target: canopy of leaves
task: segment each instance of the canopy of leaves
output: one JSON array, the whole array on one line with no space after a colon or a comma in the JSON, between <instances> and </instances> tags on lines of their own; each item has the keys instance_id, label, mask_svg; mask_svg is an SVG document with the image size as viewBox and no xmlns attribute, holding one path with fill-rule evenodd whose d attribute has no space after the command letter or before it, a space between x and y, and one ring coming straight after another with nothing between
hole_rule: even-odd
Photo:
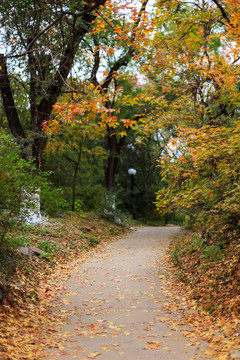
<instances>
[{"instance_id":1,"label":"canopy of leaves","mask_svg":"<svg viewBox=\"0 0 240 360\"><path fill-rule=\"evenodd\" d=\"M155 116L160 119L162 128L174 127L182 124L199 127L209 124L220 125L229 121L229 117L233 117L239 102L239 91L236 91L239 77L239 39L239 29L236 23L236 19L239 15L239 10L235 2L228 1L223 2L229 17L224 19L219 8L215 5L215 1L206 2L200 1L193 3L181 1L163 1L158 3L156 10L157 15L156 19L157 25L153 40L149 44L145 55L142 59L142 69L152 83L153 88L157 89L168 104L166 108L156 107Z\"/></svg>"},{"instance_id":2,"label":"canopy of leaves","mask_svg":"<svg viewBox=\"0 0 240 360\"><path fill-rule=\"evenodd\" d=\"M229 236L239 234L239 226L240 222L239 213L239 170L239 142L240 128L238 123L234 126L230 127L213 127L207 126L199 129L189 128L183 128L179 130L179 136L171 141L171 146L175 147L179 155L176 160L173 156L165 155L162 159L162 165L164 169L162 173L163 177L169 185L158 193L157 198L157 208L162 213L180 210L195 219L195 221L213 235L225 232Z\"/></svg>"}]
</instances>

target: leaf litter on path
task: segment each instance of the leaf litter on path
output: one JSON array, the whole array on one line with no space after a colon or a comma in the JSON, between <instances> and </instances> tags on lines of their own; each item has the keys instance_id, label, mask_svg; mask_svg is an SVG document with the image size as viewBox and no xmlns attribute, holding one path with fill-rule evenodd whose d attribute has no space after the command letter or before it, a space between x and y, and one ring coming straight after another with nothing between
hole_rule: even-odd
<instances>
[{"instance_id":1,"label":"leaf litter on path","mask_svg":"<svg viewBox=\"0 0 240 360\"><path fill-rule=\"evenodd\" d=\"M114 359L123 356L127 359L159 359L160 354L167 360L209 359L228 360L234 352L236 344L232 324L238 320L221 318L217 320L206 314L199 312L194 303L189 300L170 278L164 275L168 262L163 266L160 260L169 241L163 228L163 235L160 228L154 244L150 244L155 235L148 233L149 229L138 238L139 231L129 237L100 250L94 250L78 261L60 264L51 278L42 280L39 284L39 292L41 299L33 318L31 314L31 303L23 310L21 332L18 322L14 333L14 321L19 318L13 313L6 319L10 327L5 327L7 333L0 347L2 359L16 360L25 359L72 359L85 360L90 358ZM48 312L49 305L52 305L52 316ZM38 331L43 328L42 338ZM27 313L31 315L24 321Z\"/></svg>"},{"instance_id":2,"label":"leaf litter on path","mask_svg":"<svg viewBox=\"0 0 240 360\"><path fill-rule=\"evenodd\" d=\"M159 262L168 242L169 228L144 228L105 248L106 252L103 257L97 255L79 266L76 273L67 281L68 297L71 297L72 304L66 305L66 309L77 307L75 314L70 313L65 324L57 328L58 332L55 340L56 344L62 332L68 331L72 334L71 339L77 341L85 351L85 360L94 354L100 359L116 359L124 355L125 359L158 359L162 356L167 360L205 359L209 358L215 359L215 354L211 355L205 352L209 351L207 342L200 339L199 334L191 323L187 322L182 314L182 301L180 307L178 296L175 298L173 290L169 288L168 280L162 274L164 270ZM66 341L67 351L73 354L69 358L76 355L70 343ZM80 333L74 332L77 324L82 327ZM172 227L169 234L173 235L178 229ZM53 347L53 354L58 352ZM84 288L80 287L84 280ZM47 355L46 359L53 359ZM57 359L62 359L60 354ZM72 291L75 295L71 296ZM114 285L117 281L118 285Z\"/></svg>"},{"instance_id":3,"label":"leaf litter on path","mask_svg":"<svg viewBox=\"0 0 240 360\"><path fill-rule=\"evenodd\" d=\"M74 271L74 261L78 258L78 264L92 254L98 252L100 253L102 248L113 239L126 232L121 227L111 224L111 233L109 229L110 223L91 214L76 215L72 214L59 221L50 220L47 226L24 227L15 230L16 234L10 234L14 236L23 235L31 241L31 245L37 247L42 243L48 246L49 250L54 250L47 259L40 259L32 261L23 256L17 258L16 271L8 279L10 285L4 289L4 298L0 308L0 359L15 360L39 360L45 355L41 352L43 348L54 344L53 338L56 332L55 324L65 324L68 314L61 312L51 318L49 311L50 306L57 307L56 297L67 293L64 284ZM101 246L94 248L89 245L88 236L89 229L91 234L101 241ZM0 284L4 277L0 270ZM45 331L44 336L41 331L44 327ZM85 234L81 228L87 229Z\"/></svg>"}]
</instances>

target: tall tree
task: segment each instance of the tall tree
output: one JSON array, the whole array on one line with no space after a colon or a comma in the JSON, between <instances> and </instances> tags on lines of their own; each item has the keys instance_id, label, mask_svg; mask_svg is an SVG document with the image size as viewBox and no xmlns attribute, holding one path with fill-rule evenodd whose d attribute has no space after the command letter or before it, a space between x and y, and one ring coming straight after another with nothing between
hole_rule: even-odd
<instances>
[{"instance_id":1,"label":"tall tree","mask_svg":"<svg viewBox=\"0 0 240 360\"><path fill-rule=\"evenodd\" d=\"M95 87L105 98L105 106L106 110L110 115L115 106L117 92L119 87L118 78L123 68L129 64L133 58L137 59L140 47L140 42L142 45L146 38L150 24L146 8L149 0L143 0L140 4L140 8L131 2L124 4L118 4L113 2L109 10L113 13L118 13L118 17L106 22L104 16L101 23L103 27L101 33L96 29L93 39L94 45L92 53L93 53L94 64L91 71L90 81ZM105 169L105 186L110 191L115 191L115 177L120 153L126 136L118 136L115 128L111 124L107 126L106 144L106 148L109 154ZM110 34L108 39L106 43L106 34ZM101 67L104 61L104 72Z\"/></svg>"},{"instance_id":2,"label":"tall tree","mask_svg":"<svg viewBox=\"0 0 240 360\"><path fill-rule=\"evenodd\" d=\"M87 1L59 0L18 1L8 0L0 5L0 23L2 30L1 39L5 52L0 55L0 90L6 115L11 132L23 146L23 154L26 159L34 158L40 169L42 164L42 155L46 142L46 136L42 128L42 124L50 119L53 107L64 86L69 75L80 44L86 35L92 28L92 24L97 16L97 11L107 0ZM12 89L12 73L18 74L19 81L27 80L30 120L30 125L24 117L20 117Z\"/></svg>"},{"instance_id":3,"label":"tall tree","mask_svg":"<svg viewBox=\"0 0 240 360\"><path fill-rule=\"evenodd\" d=\"M122 81L124 76L128 76L130 80L127 82L134 84L135 76L130 75L131 71L131 65L136 64L139 57L144 50L144 45L148 40L152 19L146 8L149 0L145 0L137 3L130 1L109 1L106 7L102 9L95 21L92 31L86 37L84 42L85 46L78 54L79 63L85 62L85 73L80 68L79 75L79 80L83 79L82 84L90 83L94 95L98 94L98 99L91 99L88 106L79 103L80 112L84 110L87 115L86 119L95 112L99 112L98 116L105 121L106 137L106 142L105 147L108 154L108 158L105 165L105 186L110 192L114 192L115 188L115 179L120 152L124 143L127 130L138 118L131 113L129 117L127 114L125 119L121 117L121 108L127 104L134 106L140 101L138 97L126 92ZM98 100L98 105L94 107L90 103L96 103ZM79 87L78 91L81 92L83 88ZM134 114L139 116L139 112Z\"/></svg>"}]
</instances>

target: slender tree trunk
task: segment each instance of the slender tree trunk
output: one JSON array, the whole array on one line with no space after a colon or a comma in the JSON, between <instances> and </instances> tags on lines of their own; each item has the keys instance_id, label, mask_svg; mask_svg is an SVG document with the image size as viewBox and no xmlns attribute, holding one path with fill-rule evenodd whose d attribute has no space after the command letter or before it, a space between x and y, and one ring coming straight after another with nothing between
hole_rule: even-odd
<instances>
[{"instance_id":1,"label":"slender tree trunk","mask_svg":"<svg viewBox=\"0 0 240 360\"><path fill-rule=\"evenodd\" d=\"M41 170L42 168L42 163L43 153L47 142L47 138L46 134L42 131L40 131L36 134L38 135L34 137L33 141L32 152L32 156L35 161L38 168L39 169Z\"/></svg>"},{"instance_id":2,"label":"slender tree trunk","mask_svg":"<svg viewBox=\"0 0 240 360\"><path fill-rule=\"evenodd\" d=\"M114 191L115 190L116 182L115 182L117 166L118 162L118 156L111 154L108 160L107 166L105 172L105 182L107 190L112 191Z\"/></svg>"},{"instance_id":3,"label":"slender tree trunk","mask_svg":"<svg viewBox=\"0 0 240 360\"><path fill-rule=\"evenodd\" d=\"M116 181L116 177L117 167L122 148L125 141L126 136L121 137L118 141L116 133L114 128L108 127L107 131L107 135L106 148L109 152L109 155L106 163L105 170L105 185L107 190L115 192Z\"/></svg>"},{"instance_id":4,"label":"slender tree trunk","mask_svg":"<svg viewBox=\"0 0 240 360\"><path fill-rule=\"evenodd\" d=\"M74 171L73 181L72 190L72 206L71 208L73 212L75 209L75 205L76 189L76 184L77 172L77 168L75 168Z\"/></svg>"},{"instance_id":5,"label":"slender tree trunk","mask_svg":"<svg viewBox=\"0 0 240 360\"><path fill-rule=\"evenodd\" d=\"M82 145L80 145L79 150L77 161L74 166L74 174L73 178L72 193L72 211L76 210L75 209L75 205L76 191L76 185L77 175L79 170L81 158L82 152Z\"/></svg>"},{"instance_id":6,"label":"slender tree trunk","mask_svg":"<svg viewBox=\"0 0 240 360\"><path fill-rule=\"evenodd\" d=\"M107 149L109 149L109 157L108 157L106 166L105 171L105 183L107 190L112 191L116 190L115 189L115 180L119 156L117 140L116 134L113 133L113 129L109 127L108 131L107 142Z\"/></svg>"}]
</instances>

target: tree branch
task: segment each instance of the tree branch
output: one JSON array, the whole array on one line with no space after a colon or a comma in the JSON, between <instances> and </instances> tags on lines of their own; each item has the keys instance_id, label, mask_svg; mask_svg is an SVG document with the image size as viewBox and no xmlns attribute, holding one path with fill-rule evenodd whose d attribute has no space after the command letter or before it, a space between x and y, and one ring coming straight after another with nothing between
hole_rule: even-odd
<instances>
[{"instance_id":1,"label":"tree branch","mask_svg":"<svg viewBox=\"0 0 240 360\"><path fill-rule=\"evenodd\" d=\"M230 19L227 14L227 13L223 7L219 2L218 0L212 0L219 9L220 10L222 15L224 19L226 19L229 24L231 23L230 20Z\"/></svg>"},{"instance_id":2,"label":"tree branch","mask_svg":"<svg viewBox=\"0 0 240 360\"><path fill-rule=\"evenodd\" d=\"M77 161L76 161L66 154L63 154L63 157L67 160L69 161L73 168L74 169L77 167L78 163Z\"/></svg>"},{"instance_id":3,"label":"tree branch","mask_svg":"<svg viewBox=\"0 0 240 360\"><path fill-rule=\"evenodd\" d=\"M85 15L82 18L81 26L80 24L77 29L73 30L73 35L72 42L67 45L61 60L57 71L51 83L46 91L46 94L39 105L38 110L43 116L40 121L48 121L52 110L52 108L55 103L68 76L72 66L73 60L78 49L80 43L83 38L88 31L90 27L96 16L90 13L90 6L87 11L84 12ZM102 5L107 1L105 0L99 0L94 4ZM41 128L41 122L37 125Z\"/></svg>"},{"instance_id":4,"label":"tree branch","mask_svg":"<svg viewBox=\"0 0 240 360\"><path fill-rule=\"evenodd\" d=\"M5 56L2 54L0 54L0 91L2 96L4 108L8 119L10 129L14 137L19 138L25 138L24 130L23 129L19 119L14 100L8 74L6 60Z\"/></svg>"},{"instance_id":5,"label":"tree branch","mask_svg":"<svg viewBox=\"0 0 240 360\"><path fill-rule=\"evenodd\" d=\"M9 58L16 58L25 56L25 58L28 52L29 52L36 41L39 37L40 37L47 31L57 23L61 21L62 18L66 15L70 15L74 17L76 19L80 17L83 17L88 14L92 12L96 9L98 8L106 2L106 0L99 0L95 2L94 3L94 4L88 7L83 11L79 13L75 13L62 10L59 17L51 23L45 27L42 31L35 36L28 45L26 50L23 53L19 54L6 56Z\"/></svg>"},{"instance_id":6,"label":"tree branch","mask_svg":"<svg viewBox=\"0 0 240 360\"><path fill-rule=\"evenodd\" d=\"M100 86L97 80L97 74L100 64L100 51L98 39L97 39L95 35L93 38L96 49L94 53L94 65L92 69L90 80L91 83L96 87Z\"/></svg>"},{"instance_id":7,"label":"tree branch","mask_svg":"<svg viewBox=\"0 0 240 360\"><path fill-rule=\"evenodd\" d=\"M50 24L47 26L39 33L34 37L28 45L24 54L26 56L31 49L33 45L39 37L43 34L58 22L61 20L64 15L63 13L62 15Z\"/></svg>"},{"instance_id":8,"label":"tree branch","mask_svg":"<svg viewBox=\"0 0 240 360\"><path fill-rule=\"evenodd\" d=\"M76 18L81 17L82 17L87 14L91 12L92 12L97 9L107 1L105 0L99 0L95 2L94 3L94 4L83 11L79 13L75 13L68 11L64 11L64 9L62 15L70 15Z\"/></svg>"},{"instance_id":9,"label":"tree branch","mask_svg":"<svg viewBox=\"0 0 240 360\"><path fill-rule=\"evenodd\" d=\"M137 19L133 26L132 30L131 43L133 44L134 40L135 42L136 35L136 31L140 23L142 18L142 14L145 12L146 8L147 5L149 0L144 0L142 4L141 8L138 14Z\"/></svg>"},{"instance_id":10,"label":"tree branch","mask_svg":"<svg viewBox=\"0 0 240 360\"><path fill-rule=\"evenodd\" d=\"M116 73L122 66L126 66L128 64L132 57L134 52L133 48L130 47L127 53L117 60L110 70L106 78L101 86L102 90L103 90L106 92L110 84Z\"/></svg>"},{"instance_id":11,"label":"tree branch","mask_svg":"<svg viewBox=\"0 0 240 360\"><path fill-rule=\"evenodd\" d=\"M147 4L149 0L144 0L135 22L133 25L132 29L131 44L128 49L127 53L117 60L110 70L106 78L101 86L101 89L106 92L112 80L116 73L122 66L126 66L130 61L134 54L134 51L133 44L136 38L136 31L140 23L142 16L142 15L146 8Z\"/></svg>"}]
</instances>

